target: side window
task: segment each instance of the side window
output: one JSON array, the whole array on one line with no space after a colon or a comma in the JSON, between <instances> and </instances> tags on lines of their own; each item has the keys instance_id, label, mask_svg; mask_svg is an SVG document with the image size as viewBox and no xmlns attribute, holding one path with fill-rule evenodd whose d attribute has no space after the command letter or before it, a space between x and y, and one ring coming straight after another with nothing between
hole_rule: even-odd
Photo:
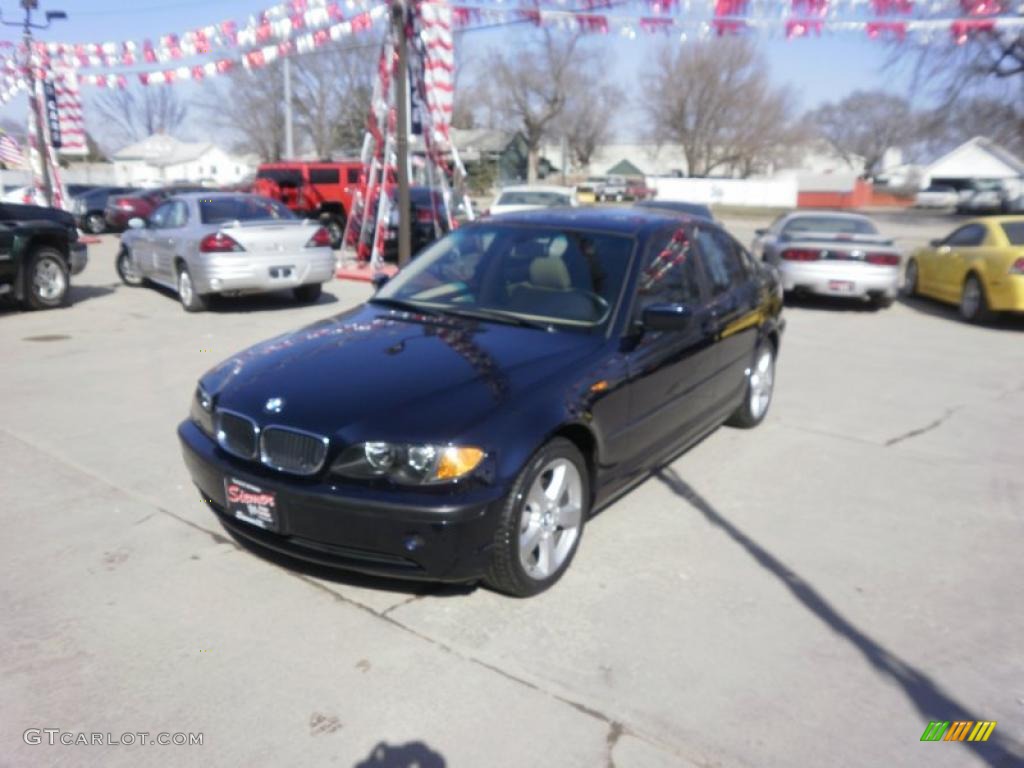
<instances>
[{"instance_id":1,"label":"side window","mask_svg":"<svg viewBox=\"0 0 1024 768\"><path fill-rule=\"evenodd\" d=\"M754 273L755 269L752 258L745 248L726 232L722 231L714 231L715 236L724 250L731 255L729 262L731 272L734 282L742 282L750 278Z\"/></svg>"},{"instance_id":2,"label":"side window","mask_svg":"<svg viewBox=\"0 0 1024 768\"><path fill-rule=\"evenodd\" d=\"M635 320L640 320L643 309L651 304L664 303L693 305L701 302L700 286L695 273L692 243L684 229L667 231L654 238L639 277L633 311Z\"/></svg>"},{"instance_id":3,"label":"side window","mask_svg":"<svg viewBox=\"0 0 1024 768\"><path fill-rule=\"evenodd\" d=\"M726 292L743 279L742 268L737 257L731 249L724 246L721 236L713 230L702 228L696 231L696 240L700 255L700 261L712 290L713 295L717 296Z\"/></svg>"},{"instance_id":4,"label":"side window","mask_svg":"<svg viewBox=\"0 0 1024 768\"><path fill-rule=\"evenodd\" d=\"M339 184L339 170L336 168L309 168L309 184Z\"/></svg>"},{"instance_id":5,"label":"side window","mask_svg":"<svg viewBox=\"0 0 1024 768\"><path fill-rule=\"evenodd\" d=\"M181 228L187 225L188 217L188 212L186 203L181 200L170 202L171 208L166 220L165 226L172 229Z\"/></svg>"},{"instance_id":6,"label":"side window","mask_svg":"<svg viewBox=\"0 0 1024 768\"><path fill-rule=\"evenodd\" d=\"M347 184L355 184L359 183L360 179L361 171L359 168L349 168L347 171Z\"/></svg>"},{"instance_id":7,"label":"side window","mask_svg":"<svg viewBox=\"0 0 1024 768\"><path fill-rule=\"evenodd\" d=\"M981 245L985 238L985 228L978 224L971 224L960 228L952 233L946 240L944 244L952 246L970 247Z\"/></svg>"},{"instance_id":8,"label":"side window","mask_svg":"<svg viewBox=\"0 0 1024 768\"><path fill-rule=\"evenodd\" d=\"M150 225L156 229L162 229L167 228L171 209L173 203L163 203L156 208L149 218Z\"/></svg>"}]
</instances>

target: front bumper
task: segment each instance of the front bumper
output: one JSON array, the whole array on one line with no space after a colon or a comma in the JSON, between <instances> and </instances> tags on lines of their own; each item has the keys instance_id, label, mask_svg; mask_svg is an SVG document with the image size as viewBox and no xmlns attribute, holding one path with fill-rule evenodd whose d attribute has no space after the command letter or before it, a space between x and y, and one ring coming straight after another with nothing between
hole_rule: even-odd
<instances>
[{"instance_id":1,"label":"front bumper","mask_svg":"<svg viewBox=\"0 0 1024 768\"><path fill-rule=\"evenodd\" d=\"M380 576L450 582L472 581L483 575L487 568L504 493L500 488L489 488L484 492L468 492L463 496L436 497L429 503L404 503L363 488L346 488L323 482L294 479L268 469L236 460L223 451L188 419L177 428L186 466L203 497L227 529L261 546L316 564ZM280 529L274 533L228 516L224 482L226 475L275 493ZM406 544L417 536L423 544L411 549Z\"/></svg>"},{"instance_id":2,"label":"front bumper","mask_svg":"<svg viewBox=\"0 0 1024 768\"><path fill-rule=\"evenodd\" d=\"M900 270L898 266L889 267L872 265L858 262L802 262L782 261L779 266L783 289L787 291L801 291L821 295L865 298L872 295L883 295L889 298L896 298L899 290Z\"/></svg>"},{"instance_id":3,"label":"front bumper","mask_svg":"<svg viewBox=\"0 0 1024 768\"><path fill-rule=\"evenodd\" d=\"M198 293L239 292L268 292L298 287L302 285L327 282L333 278L336 264L333 251L328 248L311 248L304 251L264 253L251 252L203 254L189 266ZM271 270L289 266L291 270L290 276L272 276Z\"/></svg>"},{"instance_id":4,"label":"front bumper","mask_svg":"<svg viewBox=\"0 0 1024 768\"><path fill-rule=\"evenodd\" d=\"M86 267L88 260L88 252L86 243L74 242L69 245L70 274L76 275L82 272Z\"/></svg>"}]
</instances>

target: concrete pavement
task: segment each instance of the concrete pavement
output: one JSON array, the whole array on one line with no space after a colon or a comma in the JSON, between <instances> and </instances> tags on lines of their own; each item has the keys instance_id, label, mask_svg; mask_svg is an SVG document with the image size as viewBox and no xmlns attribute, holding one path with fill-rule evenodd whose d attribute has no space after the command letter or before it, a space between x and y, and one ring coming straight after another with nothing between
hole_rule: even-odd
<instances>
[{"instance_id":1,"label":"concrete pavement","mask_svg":"<svg viewBox=\"0 0 1024 768\"><path fill-rule=\"evenodd\" d=\"M47 313L0 312L0 555L4 564L0 592L0 765L176 765L503 766L1010 766L1024 763L1024 613L1020 609L1024 520L1024 323L971 327L942 305L915 300L879 312L834 302L805 302L789 309L773 407L766 424L751 432L723 428L588 523L574 566L555 589L521 602L480 589L409 585L331 573L256 554L231 540L198 498L182 465L174 432L200 373L246 345L341 311L370 295L368 284L332 283L318 305L297 308L284 296L226 302L214 312L190 316L164 291L120 286L113 268L114 241L107 237L74 285L71 308ZM24 743L29 727L83 732L203 732L203 746L71 746ZM919 742L929 720L998 720L990 742L978 745ZM943 231L912 220L902 237L925 239ZM746 243L758 221L733 227Z\"/></svg>"}]
</instances>

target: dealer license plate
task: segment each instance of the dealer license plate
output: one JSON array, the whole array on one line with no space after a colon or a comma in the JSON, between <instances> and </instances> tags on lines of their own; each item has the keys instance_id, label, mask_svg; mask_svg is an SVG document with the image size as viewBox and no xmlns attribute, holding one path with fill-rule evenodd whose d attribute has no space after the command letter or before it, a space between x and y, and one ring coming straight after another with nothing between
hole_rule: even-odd
<instances>
[{"instance_id":1,"label":"dealer license plate","mask_svg":"<svg viewBox=\"0 0 1024 768\"><path fill-rule=\"evenodd\" d=\"M251 483L242 481L227 476L224 481L228 512L235 518L264 529L273 531L277 529L278 518L276 503L276 496L274 492L265 490Z\"/></svg>"},{"instance_id":2,"label":"dealer license plate","mask_svg":"<svg viewBox=\"0 0 1024 768\"><path fill-rule=\"evenodd\" d=\"M830 280L828 284L830 290L840 292L853 292L855 288L855 283L851 281Z\"/></svg>"}]
</instances>

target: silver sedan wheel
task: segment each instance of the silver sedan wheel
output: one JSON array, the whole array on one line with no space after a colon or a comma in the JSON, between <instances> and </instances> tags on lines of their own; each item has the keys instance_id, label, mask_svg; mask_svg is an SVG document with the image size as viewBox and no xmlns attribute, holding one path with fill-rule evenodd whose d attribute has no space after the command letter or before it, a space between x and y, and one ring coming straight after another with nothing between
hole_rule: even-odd
<instances>
[{"instance_id":1,"label":"silver sedan wheel","mask_svg":"<svg viewBox=\"0 0 1024 768\"><path fill-rule=\"evenodd\" d=\"M765 347L760 352L754 367L751 371L749 378L750 413L756 419L760 419L768 409L772 397L774 381L774 357L772 351L769 347Z\"/></svg>"},{"instance_id":2,"label":"silver sedan wheel","mask_svg":"<svg viewBox=\"0 0 1024 768\"><path fill-rule=\"evenodd\" d=\"M119 265L123 276L126 282L131 283L136 283L142 281L142 276L133 259L127 250L123 250L119 256Z\"/></svg>"},{"instance_id":3,"label":"silver sedan wheel","mask_svg":"<svg viewBox=\"0 0 1024 768\"><path fill-rule=\"evenodd\" d=\"M54 257L44 256L37 261L33 278L33 287L36 294L40 299L50 301L58 299L66 292L67 282L63 269Z\"/></svg>"},{"instance_id":4,"label":"silver sedan wheel","mask_svg":"<svg viewBox=\"0 0 1024 768\"><path fill-rule=\"evenodd\" d=\"M189 274L186 269L182 269L179 273L178 282L178 291L181 302L187 306L191 304L193 299L193 288Z\"/></svg>"},{"instance_id":5,"label":"silver sedan wheel","mask_svg":"<svg viewBox=\"0 0 1024 768\"><path fill-rule=\"evenodd\" d=\"M971 278L965 283L962 294L961 305L961 312L962 316L968 319L974 318L978 313L981 305L982 299L981 287L977 279Z\"/></svg>"},{"instance_id":6,"label":"silver sedan wheel","mask_svg":"<svg viewBox=\"0 0 1024 768\"><path fill-rule=\"evenodd\" d=\"M559 571L572 551L580 532L583 498L583 485L579 471L571 461L559 457L546 465L535 478L525 499L521 513L519 531L519 557L521 566L528 576L535 580L544 580Z\"/></svg>"}]
</instances>

